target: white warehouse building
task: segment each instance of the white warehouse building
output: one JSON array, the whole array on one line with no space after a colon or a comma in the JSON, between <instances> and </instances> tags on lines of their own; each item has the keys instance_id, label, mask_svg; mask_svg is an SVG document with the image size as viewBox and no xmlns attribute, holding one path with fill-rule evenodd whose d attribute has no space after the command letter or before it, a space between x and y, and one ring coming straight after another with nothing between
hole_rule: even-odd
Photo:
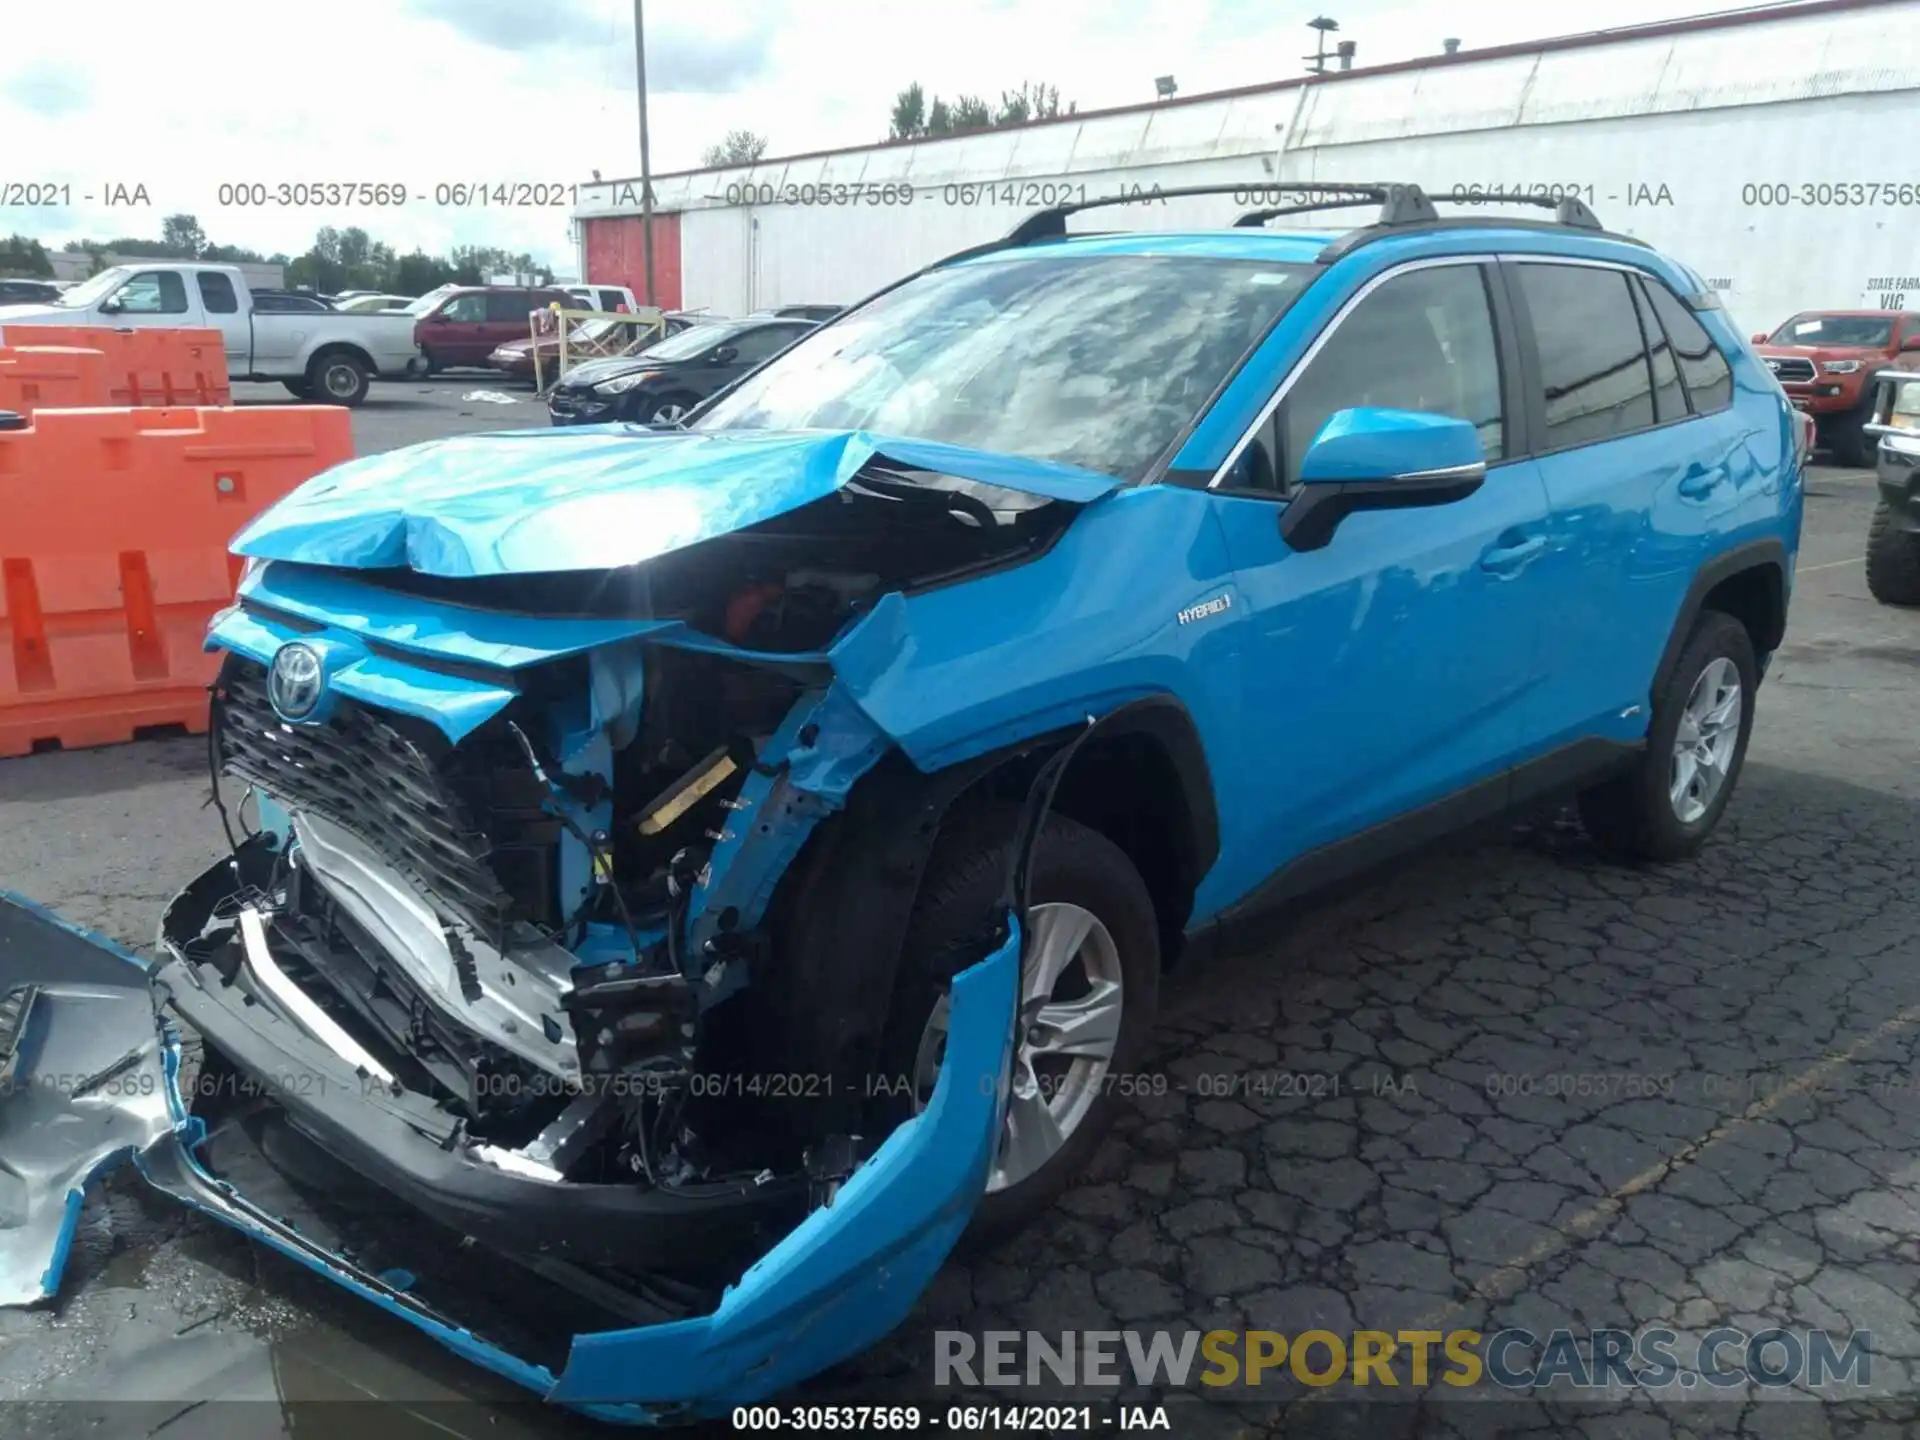
<instances>
[{"instance_id":1,"label":"white warehouse building","mask_svg":"<svg viewBox=\"0 0 1920 1440\"><path fill-rule=\"evenodd\" d=\"M734 315L786 304L850 303L948 253L998 237L1036 207L1100 195L1141 195L1150 202L1091 212L1072 229L1217 227L1249 208L1230 195L1150 201L1155 188L1344 181L1416 182L1439 201L1473 187L1579 195L1610 229L1646 240L1686 261L1720 290L1732 317L1747 330L1770 329L1801 308L1920 308L1920 0L1813 0L1455 54L1071 116L970 135L824 152L654 177L654 263L658 304ZM590 281L645 286L638 180L582 184L577 212L582 272ZM1313 215L1311 229L1349 228L1371 219L1366 209Z\"/></svg>"}]
</instances>

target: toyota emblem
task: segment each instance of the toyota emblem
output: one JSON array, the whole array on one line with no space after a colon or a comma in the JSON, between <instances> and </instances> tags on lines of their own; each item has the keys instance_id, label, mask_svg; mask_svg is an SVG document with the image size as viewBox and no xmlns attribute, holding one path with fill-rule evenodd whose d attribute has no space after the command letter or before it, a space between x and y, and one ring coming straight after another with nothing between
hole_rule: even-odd
<instances>
[{"instance_id":1,"label":"toyota emblem","mask_svg":"<svg viewBox=\"0 0 1920 1440\"><path fill-rule=\"evenodd\" d=\"M276 712L285 720L296 721L308 718L316 709L322 696L324 673L321 657L311 646L291 642L279 649L274 658L268 678L268 696Z\"/></svg>"}]
</instances>

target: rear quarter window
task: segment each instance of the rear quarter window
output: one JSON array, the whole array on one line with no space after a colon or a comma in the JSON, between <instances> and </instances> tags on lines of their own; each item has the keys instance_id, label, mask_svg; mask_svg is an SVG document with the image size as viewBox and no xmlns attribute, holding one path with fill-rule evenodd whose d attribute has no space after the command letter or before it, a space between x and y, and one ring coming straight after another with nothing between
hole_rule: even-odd
<instances>
[{"instance_id":1,"label":"rear quarter window","mask_svg":"<svg viewBox=\"0 0 1920 1440\"><path fill-rule=\"evenodd\" d=\"M1643 277L1655 313L1670 342L1695 414L1708 414L1731 407L1733 387L1730 365L1712 338L1688 308L1664 283L1654 277Z\"/></svg>"}]
</instances>

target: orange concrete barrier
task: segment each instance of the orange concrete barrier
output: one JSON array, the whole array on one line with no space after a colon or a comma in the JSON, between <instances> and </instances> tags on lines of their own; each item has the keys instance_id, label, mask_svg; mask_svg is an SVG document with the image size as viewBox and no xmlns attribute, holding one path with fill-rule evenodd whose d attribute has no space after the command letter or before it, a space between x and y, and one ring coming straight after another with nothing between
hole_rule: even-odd
<instances>
[{"instance_id":1,"label":"orange concrete barrier","mask_svg":"<svg viewBox=\"0 0 1920 1440\"><path fill-rule=\"evenodd\" d=\"M107 404L110 390L104 354L99 350L68 347L0 347L0 410L29 415L38 409L91 407Z\"/></svg>"},{"instance_id":2,"label":"orange concrete barrier","mask_svg":"<svg viewBox=\"0 0 1920 1440\"><path fill-rule=\"evenodd\" d=\"M21 324L0 327L0 344L16 347L55 347L99 350L104 355L108 386L104 394L79 402L88 405L139 406L208 406L232 403L222 332L208 328L113 328Z\"/></svg>"},{"instance_id":3,"label":"orange concrete barrier","mask_svg":"<svg viewBox=\"0 0 1920 1440\"><path fill-rule=\"evenodd\" d=\"M227 544L246 522L311 476L353 455L349 412L334 406L231 409L115 409L41 410L26 428L0 431L0 757L129 740L142 728L177 725L197 734L207 726L207 691L218 664L200 648L212 614L231 600L241 564Z\"/></svg>"}]
</instances>

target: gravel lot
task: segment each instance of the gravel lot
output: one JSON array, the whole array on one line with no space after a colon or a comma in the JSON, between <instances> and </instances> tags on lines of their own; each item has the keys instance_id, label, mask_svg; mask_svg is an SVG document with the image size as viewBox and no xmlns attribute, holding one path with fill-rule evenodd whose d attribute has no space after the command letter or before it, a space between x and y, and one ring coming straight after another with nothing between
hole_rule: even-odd
<instances>
[{"instance_id":1,"label":"gravel lot","mask_svg":"<svg viewBox=\"0 0 1920 1440\"><path fill-rule=\"evenodd\" d=\"M1897 1435L1920 1422L1920 1041L1919 773L1913 736L1920 616L1871 603L1859 563L1873 487L1866 471L1815 471L1790 633L1764 689L1742 788L1718 837L1695 863L1644 873L1599 863L1576 831L1548 828L1425 861L1298 917L1256 951L1221 958L1172 979L1151 1065L1167 1092L1135 1101L1087 1177L1045 1221L998 1250L949 1265L915 1317L882 1348L814 1388L826 1399L926 1398L935 1329L1452 1329L1825 1326L1874 1334L1873 1401L1843 1407L1729 1396L1682 1405L1488 1402L1475 1390L1421 1406L1275 1391L1169 1398L1175 1433L1580 1434ZM345 1415L321 1400L389 1399L383 1433L562 1434L573 1421L501 1402L519 1395L248 1242L116 1182L90 1204L59 1305L0 1315L0 1399L73 1402L31 1410L37 1434L262 1434ZM220 850L199 741L166 741L0 762L0 882L136 946L148 943L162 901ZM363 453L452 432L546 422L527 389L482 378L379 386L353 421ZM1653 1077L1656 1094L1611 1077L1570 1095L1548 1076ZM519 398L502 406L462 396L495 388Z\"/></svg>"}]
</instances>

